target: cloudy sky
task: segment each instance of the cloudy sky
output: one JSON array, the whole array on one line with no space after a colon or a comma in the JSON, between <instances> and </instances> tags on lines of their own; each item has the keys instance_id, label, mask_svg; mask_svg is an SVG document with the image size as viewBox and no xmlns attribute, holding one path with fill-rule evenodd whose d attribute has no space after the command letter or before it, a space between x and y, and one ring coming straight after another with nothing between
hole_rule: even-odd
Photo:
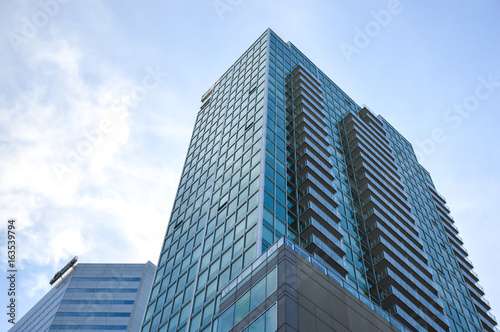
<instances>
[{"instance_id":1,"label":"cloudy sky","mask_svg":"<svg viewBox=\"0 0 500 332\"><path fill-rule=\"evenodd\" d=\"M500 228L497 209L500 205L499 144L500 106L500 1L419 1L257 0L123 1L43 0L39 1L1 1L0 7L0 238L2 271L6 270L6 228L8 218L16 218L18 239L18 318L50 289L48 282L56 271L76 254L82 262L152 262L156 264L201 96L266 28L270 27L285 40L290 40L355 100L382 115L413 143L423 164L432 174L438 189L447 199L495 314L500 314L500 289L497 284L500 267ZM7 301L6 291L1 291L2 303ZM1 288L6 289L6 281L2 277Z\"/></svg>"}]
</instances>

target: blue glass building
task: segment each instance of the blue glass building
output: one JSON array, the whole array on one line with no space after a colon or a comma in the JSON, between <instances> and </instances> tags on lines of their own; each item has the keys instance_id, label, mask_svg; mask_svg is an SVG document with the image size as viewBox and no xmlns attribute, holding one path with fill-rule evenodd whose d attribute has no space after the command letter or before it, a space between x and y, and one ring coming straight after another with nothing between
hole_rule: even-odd
<instances>
[{"instance_id":1,"label":"blue glass building","mask_svg":"<svg viewBox=\"0 0 500 332\"><path fill-rule=\"evenodd\" d=\"M78 264L73 268L61 279L57 281L52 289L10 329L9 332L22 331L36 332L55 331L139 331L142 323L156 268L153 263L149 262L145 264Z\"/></svg>"},{"instance_id":2,"label":"blue glass building","mask_svg":"<svg viewBox=\"0 0 500 332\"><path fill-rule=\"evenodd\" d=\"M359 106L292 44L283 42L272 30L267 30L215 83L203 96L167 231L142 331L399 331L496 331L496 324L472 266L445 201L435 188L429 174L417 161L411 144L380 116L376 116L366 107Z\"/></svg>"}]
</instances>

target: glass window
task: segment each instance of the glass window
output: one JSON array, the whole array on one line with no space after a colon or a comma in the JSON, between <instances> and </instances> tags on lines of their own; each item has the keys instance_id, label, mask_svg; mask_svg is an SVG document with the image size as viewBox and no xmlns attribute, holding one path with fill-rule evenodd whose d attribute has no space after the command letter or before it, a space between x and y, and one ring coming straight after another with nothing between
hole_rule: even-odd
<instances>
[{"instance_id":1,"label":"glass window","mask_svg":"<svg viewBox=\"0 0 500 332\"><path fill-rule=\"evenodd\" d=\"M257 227L253 227L250 231L247 232L246 239L246 244L247 246L253 243L256 239L256 237Z\"/></svg>"},{"instance_id":2,"label":"glass window","mask_svg":"<svg viewBox=\"0 0 500 332\"><path fill-rule=\"evenodd\" d=\"M222 269L228 265L231 259L231 250L229 250L223 254L221 261L221 269Z\"/></svg>"},{"instance_id":3,"label":"glass window","mask_svg":"<svg viewBox=\"0 0 500 332\"><path fill-rule=\"evenodd\" d=\"M230 273L230 269L226 269L225 271L220 274L219 279L219 289L226 286L229 281Z\"/></svg>"},{"instance_id":4,"label":"glass window","mask_svg":"<svg viewBox=\"0 0 500 332\"><path fill-rule=\"evenodd\" d=\"M259 196L258 194L254 194L250 199L249 197L248 204L248 208L249 210L253 208L258 204Z\"/></svg>"},{"instance_id":5,"label":"glass window","mask_svg":"<svg viewBox=\"0 0 500 332\"><path fill-rule=\"evenodd\" d=\"M256 249L255 245L251 245L253 246L245 252L244 257L244 265L245 267L255 260L256 254Z\"/></svg>"},{"instance_id":6,"label":"glass window","mask_svg":"<svg viewBox=\"0 0 500 332\"><path fill-rule=\"evenodd\" d=\"M267 296L268 296L274 292L277 288L277 270L275 267L271 272L270 271L266 277L267 281L267 290L266 292Z\"/></svg>"},{"instance_id":7,"label":"glass window","mask_svg":"<svg viewBox=\"0 0 500 332\"><path fill-rule=\"evenodd\" d=\"M229 232L225 237L224 239L224 243L223 248L224 250L230 247L233 242L233 232Z\"/></svg>"},{"instance_id":8,"label":"glass window","mask_svg":"<svg viewBox=\"0 0 500 332\"><path fill-rule=\"evenodd\" d=\"M177 324L178 316L178 314L177 314L173 317L172 318L169 323L169 330L173 330Z\"/></svg>"},{"instance_id":9,"label":"glass window","mask_svg":"<svg viewBox=\"0 0 500 332\"><path fill-rule=\"evenodd\" d=\"M173 306L173 311L178 310L178 309L180 306L182 302L183 296L183 294L181 293L174 299Z\"/></svg>"},{"instance_id":10,"label":"glass window","mask_svg":"<svg viewBox=\"0 0 500 332\"><path fill-rule=\"evenodd\" d=\"M193 332L198 331L198 328L200 324L201 320L201 313L198 313L191 321L190 328L190 332Z\"/></svg>"},{"instance_id":11,"label":"glass window","mask_svg":"<svg viewBox=\"0 0 500 332\"><path fill-rule=\"evenodd\" d=\"M240 235L243 230L244 232L245 226L245 221L243 221L239 223L235 228L235 236L236 236Z\"/></svg>"},{"instance_id":12,"label":"glass window","mask_svg":"<svg viewBox=\"0 0 500 332\"><path fill-rule=\"evenodd\" d=\"M266 278L264 278L256 284L251 290L251 299L250 306L252 309L256 307L263 301L265 300L266 296Z\"/></svg>"},{"instance_id":13,"label":"glass window","mask_svg":"<svg viewBox=\"0 0 500 332\"><path fill-rule=\"evenodd\" d=\"M264 226L263 229L263 240L267 242L268 244L272 244L274 241L274 236L273 231L268 228L269 227Z\"/></svg>"},{"instance_id":14,"label":"glass window","mask_svg":"<svg viewBox=\"0 0 500 332\"><path fill-rule=\"evenodd\" d=\"M216 279L210 283L207 287L206 297L209 298L216 290L217 283L217 279Z\"/></svg>"},{"instance_id":15,"label":"glass window","mask_svg":"<svg viewBox=\"0 0 500 332\"><path fill-rule=\"evenodd\" d=\"M205 284L208 276L208 272L207 270L200 274L200 275L198 279L198 283L197 290L199 290L204 287Z\"/></svg>"},{"instance_id":16,"label":"glass window","mask_svg":"<svg viewBox=\"0 0 500 332\"><path fill-rule=\"evenodd\" d=\"M232 265L231 270L231 278L234 278L241 272L242 268L242 261L243 259L241 255Z\"/></svg>"},{"instance_id":17,"label":"glass window","mask_svg":"<svg viewBox=\"0 0 500 332\"><path fill-rule=\"evenodd\" d=\"M274 211L274 201L271 195L269 195L266 191L264 194L264 204L269 210Z\"/></svg>"},{"instance_id":18,"label":"glass window","mask_svg":"<svg viewBox=\"0 0 500 332\"><path fill-rule=\"evenodd\" d=\"M250 311L250 292L248 292L245 294L236 302L235 307L235 314L234 318L235 322L238 322L246 316Z\"/></svg>"},{"instance_id":19,"label":"glass window","mask_svg":"<svg viewBox=\"0 0 500 332\"><path fill-rule=\"evenodd\" d=\"M265 168L265 175L271 179L272 180L274 180L274 170L270 165L266 163Z\"/></svg>"},{"instance_id":20,"label":"glass window","mask_svg":"<svg viewBox=\"0 0 500 332\"><path fill-rule=\"evenodd\" d=\"M194 303L193 311L195 311L199 309L203 305L204 301L204 293L202 292L196 296Z\"/></svg>"},{"instance_id":21,"label":"glass window","mask_svg":"<svg viewBox=\"0 0 500 332\"><path fill-rule=\"evenodd\" d=\"M221 332L225 332L229 330L233 327L234 317L234 306L232 306L226 310L220 317L218 321L218 330Z\"/></svg>"},{"instance_id":22,"label":"glass window","mask_svg":"<svg viewBox=\"0 0 500 332\"><path fill-rule=\"evenodd\" d=\"M213 313L214 301L213 301L206 305L203 314L203 320L201 321L205 322L208 318L210 318Z\"/></svg>"},{"instance_id":23,"label":"glass window","mask_svg":"<svg viewBox=\"0 0 500 332\"><path fill-rule=\"evenodd\" d=\"M265 177L265 190L270 193L273 194L274 194L274 183L267 177Z\"/></svg>"},{"instance_id":24,"label":"glass window","mask_svg":"<svg viewBox=\"0 0 500 332\"><path fill-rule=\"evenodd\" d=\"M248 331L251 332L265 332L266 315L264 314L263 314L249 326Z\"/></svg>"},{"instance_id":25,"label":"glass window","mask_svg":"<svg viewBox=\"0 0 500 332\"><path fill-rule=\"evenodd\" d=\"M181 310L180 319L179 325L180 324L181 324L187 320L189 315L190 307L190 305L188 304Z\"/></svg>"},{"instance_id":26,"label":"glass window","mask_svg":"<svg viewBox=\"0 0 500 332\"><path fill-rule=\"evenodd\" d=\"M233 247L233 255L236 255L240 253L243 248L244 239L243 237L236 241Z\"/></svg>"}]
</instances>

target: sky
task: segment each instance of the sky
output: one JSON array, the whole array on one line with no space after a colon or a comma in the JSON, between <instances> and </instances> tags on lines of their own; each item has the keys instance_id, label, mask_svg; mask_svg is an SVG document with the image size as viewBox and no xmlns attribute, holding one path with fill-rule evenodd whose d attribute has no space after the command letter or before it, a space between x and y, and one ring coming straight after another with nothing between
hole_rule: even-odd
<instances>
[{"instance_id":1,"label":"sky","mask_svg":"<svg viewBox=\"0 0 500 332\"><path fill-rule=\"evenodd\" d=\"M500 267L500 227L497 210L500 205L500 137L497 133L500 122L500 0L423 1L256 0L122 1L44 0L40 1L0 1L0 260L2 271L7 271L7 220L15 218L17 250L17 315L18 319L50 289L49 279L76 254L81 262L157 262L195 120L202 95L267 28L273 29L281 38L294 44L360 105L366 104L372 111L383 116L413 144L420 161L431 174L439 192L445 196L493 310L500 317L500 289L497 284ZM8 302L6 277L0 281L2 308ZM1 314L0 329L8 329L5 314Z\"/></svg>"}]
</instances>

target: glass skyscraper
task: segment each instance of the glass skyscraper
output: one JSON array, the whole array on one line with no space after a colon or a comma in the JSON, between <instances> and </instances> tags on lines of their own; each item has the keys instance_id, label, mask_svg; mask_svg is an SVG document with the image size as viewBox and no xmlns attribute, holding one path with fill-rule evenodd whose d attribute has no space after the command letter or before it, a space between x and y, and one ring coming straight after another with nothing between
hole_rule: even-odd
<instances>
[{"instance_id":1,"label":"glass skyscraper","mask_svg":"<svg viewBox=\"0 0 500 332\"><path fill-rule=\"evenodd\" d=\"M474 331L498 331L490 309L444 199L437 191L428 172L418 163L410 143L383 118L375 115L366 107L359 106L292 44L283 42L272 30L267 30L215 83L203 96L159 261L142 331Z\"/></svg>"},{"instance_id":2,"label":"glass skyscraper","mask_svg":"<svg viewBox=\"0 0 500 332\"><path fill-rule=\"evenodd\" d=\"M8 331L10 332L82 331L138 331L141 327L156 268L150 261L145 264L78 264L56 282L53 288Z\"/></svg>"}]
</instances>

